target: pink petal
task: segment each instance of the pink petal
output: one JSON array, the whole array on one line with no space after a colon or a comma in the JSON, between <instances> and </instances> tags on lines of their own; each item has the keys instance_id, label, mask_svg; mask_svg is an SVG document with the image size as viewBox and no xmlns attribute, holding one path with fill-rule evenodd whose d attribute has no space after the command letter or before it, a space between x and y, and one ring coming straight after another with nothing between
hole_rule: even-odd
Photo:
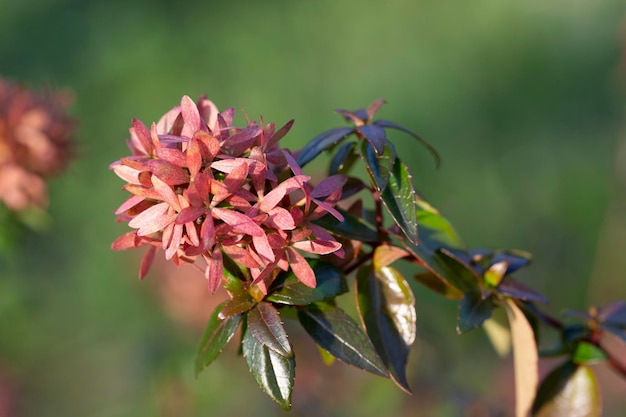
<instances>
[{"instance_id":1,"label":"pink petal","mask_svg":"<svg viewBox=\"0 0 626 417\"><path fill-rule=\"evenodd\" d=\"M130 130L131 135L131 139L135 145L139 144L140 145L139 149L144 153L149 156L153 151L153 147L151 138L150 133L146 127L141 121L137 119L132 119L132 126L133 126Z\"/></svg>"},{"instance_id":2,"label":"pink petal","mask_svg":"<svg viewBox=\"0 0 626 417\"><path fill-rule=\"evenodd\" d=\"M181 135L186 137L191 138L196 131L201 130L202 122L197 106L193 100L188 96L184 95L181 101L181 108L184 122L184 126Z\"/></svg>"},{"instance_id":3,"label":"pink petal","mask_svg":"<svg viewBox=\"0 0 626 417\"><path fill-rule=\"evenodd\" d=\"M344 218L342 214L332 207L324 202L321 201L316 199L312 200L320 207L324 210L326 211L334 217L341 222L343 222Z\"/></svg>"},{"instance_id":4,"label":"pink petal","mask_svg":"<svg viewBox=\"0 0 626 417\"><path fill-rule=\"evenodd\" d=\"M221 147L220 143L215 137L208 133L203 131L199 131L194 134L194 137L199 143L202 155L207 161L212 161L215 157L220 151Z\"/></svg>"},{"instance_id":5,"label":"pink petal","mask_svg":"<svg viewBox=\"0 0 626 417\"><path fill-rule=\"evenodd\" d=\"M197 106L199 110L201 117L206 123L209 129L214 130L216 126L217 120L217 116L219 112L218 108L212 101L207 99L203 95L200 99Z\"/></svg>"},{"instance_id":6,"label":"pink petal","mask_svg":"<svg viewBox=\"0 0 626 417\"><path fill-rule=\"evenodd\" d=\"M295 175L303 175L302 169L301 168L293 157L290 152L286 150L282 150L282 152L288 164L292 171Z\"/></svg>"},{"instance_id":7,"label":"pink petal","mask_svg":"<svg viewBox=\"0 0 626 417\"><path fill-rule=\"evenodd\" d=\"M215 161L211 163L211 168L221 172L228 173L232 172L232 171L240 166L240 164L245 163L249 171L250 165L258 163L257 161L246 158L232 158L230 159L226 159Z\"/></svg>"},{"instance_id":8,"label":"pink petal","mask_svg":"<svg viewBox=\"0 0 626 417\"><path fill-rule=\"evenodd\" d=\"M186 160L187 166L190 171L191 177L193 177L200 171L202 163L202 157L200 151L200 147L197 140L194 136L188 143L186 151Z\"/></svg>"},{"instance_id":9,"label":"pink petal","mask_svg":"<svg viewBox=\"0 0 626 417\"><path fill-rule=\"evenodd\" d=\"M304 257L295 250L291 248L286 249L289 262L291 269L298 279L305 285L312 288L316 288L316 278L314 272Z\"/></svg>"},{"instance_id":10,"label":"pink petal","mask_svg":"<svg viewBox=\"0 0 626 417\"><path fill-rule=\"evenodd\" d=\"M207 263L207 267L205 271L205 275L208 280L210 294L214 294L218 288L222 278L223 272L223 261L221 249L217 246L213 251L211 257L207 259L205 256Z\"/></svg>"},{"instance_id":11,"label":"pink petal","mask_svg":"<svg viewBox=\"0 0 626 417\"><path fill-rule=\"evenodd\" d=\"M193 222L201 216L208 213L208 209L201 207L186 207L179 212L175 222L177 224L183 224Z\"/></svg>"},{"instance_id":12,"label":"pink petal","mask_svg":"<svg viewBox=\"0 0 626 417\"><path fill-rule=\"evenodd\" d=\"M255 260L246 249L236 245L229 245L227 246L222 246L225 253L237 263L247 268L258 268L262 265L255 261Z\"/></svg>"},{"instance_id":13,"label":"pink petal","mask_svg":"<svg viewBox=\"0 0 626 417\"><path fill-rule=\"evenodd\" d=\"M160 194L153 189L144 187L139 185L128 184L123 187L123 189L135 195L154 200L160 200L161 198Z\"/></svg>"},{"instance_id":14,"label":"pink petal","mask_svg":"<svg viewBox=\"0 0 626 417\"><path fill-rule=\"evenodd\" d=\"M178 197L170 186L155 175L152 178L152 183L154 187L154 190L158 192L162 200L166 202L173 208L177 211L180 211L181 209L180 203Z\"/></svg>"},{"instance_id":15,"label":"pink petal","mask_svg":"<svg viewBox=\"0 0 626 417\"><path fill-rule=\"evenodd\" d=\"M112 164L111 168L118 177L129 183L138 185L141 184L139 180L139 175L142 171L120 163Z\"/></svg>"},{"instance_id":16,"label":"pink petal","mask_svg":"<svg viewBox=\"0 0 626 417\"><path fill-rule=\"evenodd\" d=\"M307 252L322 255L330 254L342 248L342 244L334 240L306 240L292 243L293 247Z\"/></svg>"},{"instance_id":17,"label":"pink petal","mask_svg":"<svg viewBox=\"0 0 626 417\"><path fill-rule=\"evenodd\" d=\"M111 249L115 251L125 250L139 247L141 245L137 243L141 240L137 236L136 231L132 231L126 233L115 240L111 245Z\"/></svg>"},{"instance_id":18,"label":"pink petal","mask_svg":"<svg viewBox=\"0 0 626 417\"><path fill-rule=\"evenodd\" d=\"M297 175L289 178L281 183L264 197L258 205L259 209L267 213L279 203L286 194L298 189L302 189L303 185L311 178L309 176L301 175Z\"/></svg>"},{"instance_id":19,"label":"pink petal","mask_svg":"<svg viewBox=\"0 0 626 417\"><path fill-rule=\"evenodd\" d=\"M176 217L176 213L167 213L169 206L167 203L159 203L145 210L134 218L129 223L129 227L140 229L136 232L138 236L144 236L161 230L169 224L173 222Z\"/></svg>"},{"instance_id":20,"label":"pink petal","mask_svg":"<svg viewBox=\"0 0 626 417\"><path fill-rule=\"evenodd\" d=\"M214 224L212 216L208 215L202 224L200 232L200 238L203 250L207 250L212 247L215 243L215 238L216 236Z\"/></svg>"},{"instance_id":21,"label":"pink petal","mask_svg":"<svg viewBox=\"0 0 626 417\"><path fill-rule=\"evenodd\" d=\"M267 236L263 233L262 235L258 236L252 236L252 240L256 251L262 257L271 262L275 260L275 256L273 251L269 243Z\"/></svg>"},{"instance_id":22,"label":"pink petal","mask_svg":"<svg viewBox=\"0 0 626 417\"><path fill-rule=\"evenodd\" d=\"M266 149L270 147L275 144L287 134L293 125L294 121L294 119L293 119L288 122L272 136L270 141L269 142L265 144Z\"/></svg>"},{"instance_id":23,"label":"pink petal","mask_svg":"<svg viewBox=\"0 0 626 417\"><path fill-rule=\"evenodd\" d=\"M159 134L168 134L172 129L177 118L181 112L181 106L176 106L165 114L165 115L161 117L156 126Z\"/></svg>"},{"instance_id":24,"label":"pink petal","mask_svg":"<svg viewBox=\"0 0 626 417\"><path fill-rule=\"evenodd\" d=\"M324 197L328 196L337 190L342 188L347 182L347 177L344 175L334 175L323 180L311 191L311 198L317 198Z\"/></svg>"},{"instance_id":25,"label":"pink petal","mask_svg":"<svg viewBox=\"0 0 626 417\"><path fill-rule=\"evenodd\" d=\"M288 210L281 207L274 207L269 213L269 218L264 222L275 228L282 230L291 230L295 229L296 225L293 218Z\"/></svg>"},{"instance_id":26,"label":"pink petal","mask_svg":"<svg viewBox=\"0 0 626 417\"><path fill-rule=\"evenodd\" d=\"M189 222L184 224L188 243L193 246L199 246L200 242L197 229L195 223L191 222Z\"/></svg>"},{"instance_id":27,"label":"pink petal","mask_svg":"<svg viewBox=\"0 0 626 417\"><path fill-rule=\"evenodd\" d=\"M182 224L174 224L171 240L165 252L165 258L168 260L172 258L177 252L180 246L181 240L182 240L183 226Z\"/></svg>"},{"instance_id":28,"label":"pink petal","mask_svg":"<svg viewBox=\"0 0 626 417\"><path fill-rule=\"evenodd\" d=\"M183 152L178 149L172 148L161 147L156 150L156 155L161 159L179 167L187 166L188 161L186 156Z\"/></svg>"},{"instance_id":29,"label":"pink petal","mask_svg":"<svg viewBox=\"0 0 626 417\"><path fill-rule=\"evenodd\" d=\"M139 274L139 278L142 279L146 276L154 260L156 252L156 247L150 246L144 255L141 262Z\"/></svg>"},{"instance_id":30,"label":"pink petal","mask_svg":"<svg viewBox=\"0 0 626 417\"><path fill-rule=\"evenodd\" d=\"M180 167L164 160L152 159L146 163L152 173L157 176L169 185L177 185L184 184L189 182L189 175Z\"/></svg>"},{"instance_id":31,"label":"pink petal","mask_svg":"<svg viewBox=\"0 0 626 417\"><path fill-rule=\"evenodd\" d=\"M242 186L243 182L247 177L248 171L248 166L245 162L241 162L238 166L233 169L224 179L223 183L226 187L230 194L234 193Z\"/></svg>"},{"instance_id":32,"label":"pink petal","mask_svg":"<svg viewBox=\"0 0 626 417\"><path fill-rule=\"evenodd\" d=\"M219 208L212 208L213 215L232 227L235 231L256 237L265 236L264 230L247 216L237 211Z\"/></svg>"},{"instance_id":33,"label":"pink petal","mask_svg":"<svg viewBox=\"0 0 626 417\"><path fill-rule=\"evenodd\" d=\"M140 203L145 199L145 197L136 195L132 195L123 203L119 207L115 212L114 214L118 215L125 212Z\"/></svg>"}]
</instances>

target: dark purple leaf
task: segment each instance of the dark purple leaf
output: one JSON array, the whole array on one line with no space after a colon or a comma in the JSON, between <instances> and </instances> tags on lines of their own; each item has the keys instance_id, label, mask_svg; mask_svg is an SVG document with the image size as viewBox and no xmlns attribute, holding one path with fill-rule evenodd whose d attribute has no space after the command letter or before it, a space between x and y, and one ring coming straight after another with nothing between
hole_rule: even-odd
<instances>
[{"instance_id":1,"label":"dark purple leaf","mask_svg":"<svg viewBox=\"0 0 626 417\"><path fill-rule=\"evenodd\" d=\"M332 298L347 292L347 287L341 271L331 264L314 259L308 261L315 273L317 284L315 288L311 288L301 283L292 271L281 273L274 281L268 291L267 301L290 305L305 305Z\"/></svg>"},{"instance_id":2,"label":"dark purple leaf","mask_svg":"<svg viewBox=\"0 0 626 417\"><path fill-rule=\"evenodd\" d=\"M539 293L514 279L510 277L505 277L501 283L497 286L497 292L520 300L538 302L543 303L547 303L547 298Z\"/></svg>"},{"instance_id":3,"label":"dark purple leaf","mask_svg":"<svg viewBox=\"0 0 626 417\"><path fill-rule=\"evenodd\" d=\"M298 311L298 318L303 327L320 347L324 349L337 358L353 366L381 376L388 377L388 372L368 337L354 320L342 310L334 305L323 303L315 303L302 307Z\"/></svg>"},{"instance_id":4,"label":"dark purple leaf","mask_svg":"<svg viewBox=\"0 0 626 417\"><path fill-rule=\"evenodd\" d=\"M356 128L356 132L357 132L367 139L374 149L379 156L383 153L388 142L386 136L385 131L382 127L375 125L364 125Z\"/></svg>"},{"instance_id":5,"label":"dark purple leaf","mask_svg":"<svg viewBox=\"0 0 626 417\"><path fill-rule=\"evenodd\" d=\"M363 242L378 242L381 238L377 232L370 227L361 219L342 210L338 210L345 220L342 223L332 216L324 216L314 221L315 224L325 229L331 233L336 235Z\"/></svg>"},{"instance_id":6,"label":"dark purple leaf","mask_svg":"<svg viewBox=\"0 0 626 417\"><path fill-rule=\"evenodd\" d=\"M482 325L484 321L491 317L492 313L496 306L496 305L490 296L484 297L479 289L475 288L466 292L459 305L457 328L457 333L463 333Z\"/></svg>"},{"instance_id":7,"label":"dark purple leaf","mask_svg":"<svg viewBox=\"0 0 626 417\"><path fill-rule=\"evenodd\" d=\"M251 372L257 383L265 393L285 410L291 409L291 394L293 389L295 373L295 362L293 358L288 358L277 353L260 343L252 335L250 331L245 331L242 342L242 351Z\"/></svg>"},{"instance_id":8,"label":"dark purple leaf","mask_svg":"<svg viewBox=\"0 0 626 417\"><path fill-rule=\"evenodd\" d=\"M329 170L329 174L332 175L340 173L346 174L350 169L358 157L355 151L356 142L349 142L340 146L335 152L330 164Z\"/></svg>"},{"instance_id":9,"label":"dark purple leaf","mask_svg":"<svg viewBox=\"0 0 626 417\"><path fill-rule=\"evenodd\" d=\"M329 130L317 136L313 139L301 150L296 159L297 162L300 168L312 160L325 150L338 143L355 130L351 127L343 127Z\"/></svg>"},{"instance_id":10,"label":"dark purple leaf","mask_svg":"<svg viewBox=\"0 0 626 417\"><path fill-rule=\"evenodd\" d=\"M441 166L441 159L438 153L435 148L422 138L416 133L409 129L394 122L386 120L377 120L372 124L385 128L390 128L394 129L399 130L412 136L419 141L422 145L426 147L431 154L435 160L437 167Z\"/></svg>"}]
</instances>

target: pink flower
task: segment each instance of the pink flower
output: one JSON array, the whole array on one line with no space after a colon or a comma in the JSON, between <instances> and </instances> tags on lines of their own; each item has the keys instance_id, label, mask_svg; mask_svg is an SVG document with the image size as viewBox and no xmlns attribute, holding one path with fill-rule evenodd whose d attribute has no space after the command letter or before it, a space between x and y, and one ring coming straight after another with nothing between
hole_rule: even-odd
<instances>
[{"instance_id":1,"label":"pink flower","mask_svg":"<svg viewBox=\"0 0 626 417\"><path fill-rule=\"evenodd\" d=\"M141 279L145 276L158 248L163 248L166 258L176 263L194 263L199 257L207 264L204 268L210 292L215 292L222 281L224 255L249 270L253 280L248 285L258 285L263 293L279 270L291 269L304 284L312 287L316 284L314 274L300 250L315 255L336 254L342 256L341 245L328 232L309 222L328 213L340 219L340 214L333 207L340 198L345 176L330 177L314 187L309 184L310 177L303 174L291 154L278 146L278 141L288 133L293 121L276 130L274 124L250 122L244 127L233 127L234 110L230 109L220 113L212 102L202 96L196 104L186 95L179 104L148 129L140 120L133 120L128 143L132 155L112 163L110 168L127 183L123 188L132 195L115 211L120 221L126 221L134 230L117 239L112 247L117 250L148 246L140 271Z\"/></svg>"}]
</instances>

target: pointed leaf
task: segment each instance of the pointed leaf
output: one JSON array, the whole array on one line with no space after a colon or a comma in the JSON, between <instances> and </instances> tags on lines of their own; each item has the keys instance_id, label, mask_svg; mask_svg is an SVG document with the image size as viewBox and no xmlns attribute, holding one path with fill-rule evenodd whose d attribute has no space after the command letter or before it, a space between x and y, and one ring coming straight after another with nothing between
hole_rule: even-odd
<instances>
[{"instance_id":1,"label":"pointed leaf","mask_svg":"<svg viewBox=\"0 0 626 417\"><path fill-rule=\"evenodd\" d=\"M463 293L457 289L445 280L441 279L438 275L428 271L419 274L415 274L414 278L423 285L433 291L447 298L459 300L463 298Z\"/></svg>"},{"instance_id":2,"label":"pointed leaf","mask_svg":"<svg viewBox=\"0 0 626 417\"><path fill-rule=\"evenodd\" d=\"M515 374L516 410L516 417L527 417L533 404L539 381L538 364L538 353L533 330L523 313L517 306L513 300L507 299L504 305L508 318L512 336Z\"/></svg>"},{"instance_id":3,"label":"pointed leaf","mask_svg":"<svg viewBox=\"0 0 626 417\"><path fill-rule=\"evenodd\" d=\"M384 364L376 352L374 347L368 337L353 319L338 307L324 303L314 303L303 307L298 310L298 319L304 328L317 344L337 358L353 366L387 378L389 374Z\"/></svg>"},{"instance_id":4,"label":"pointed leaf","mask_svg":"<svg viewBox=\"0 0 626 417\"><path fill-rule=\"evenodd\" d=\"M354 131L354 128L350 127L343 127L341 128L336 128L322 133L314 138L301 150L296 159L299 166L302 167L319 155L319 154L333 145L339 142Z\"/></svg>"},{"instance_id":5,"label":"pointed leaf","mask_svg":"<svg viewBox=\"0 0 626 417\"><path fill-rule=\"evenodd\" d=\"M341 173L346 174L351 168L358 157L355 151L356 142L349 142L340 146L335 152L330 164L329 171L329 175L333 175Z\"/></svg>"},{"instance_id":6,"label":"pointed leaf","mask_svg":"<svg viewBox=\"0 0 626 417\"><path fill-rule=\"evenodd\" d=\"M249 293L246 292L242 294L234 296L231 300L226 302L219 315L219 319L224 319L233 315L240 314L244 313L252 309L257 305L257 301L251 297Z\"/></svg>"},{"instance_id":7,"label":"pointed leaf","mask_svg":"<svg viewBox=\"0 0 626 417\"><path fill-rule=\"evenodd\" d=\"M268 292L267 301L291 305L305 305L332 298L344 293L348 290L344 279L339 269L329 263L314 259L308 261L315 274L317 284L315 288L311 288L301 283L292 271L285 273L281 273L272 284Z\"/></svg>"},{"instance_id":8,"label":"pointed leaf","mask_svg":"<svg viewBox=\"0 0 626 417\"><path fill-rule=\"evenodd\" d=\"M582 341L577 343L576 348L572 354L571 359L574 362L578 364L591 364L604 361L607 359L606 353L601 349L592 344L587 342Z\"/></svg>"},{"instance_id":9,"label":"pointed leaf","mask_svg":"<svg viewBox=\"0 0 626 417\"><path fill-rule=\"evenodd\" d=\"M532 417L602 417L602 404L601 397L595 377L591 369L584 365L578 365L568 360L548 374L542 382L537 393L532 409Z\"/></svg>"},{"instance_id":10,"label":"pointed leaf","mask_svg":"<svg viewBox=\"0 0 626 417\"><path fill-rule=\"evenodd\" d=\"M249 368L257 383L267 395L285 410L291 409L291 394L293 389L295 373L295 362L293 358L287 358L277 353L258 342L252 335L250 331L246 331L243 337L242 344L243 353Z\"/></svg>"},{"instance_id":11,"label":"pointed leaf","mask_svg":"<svg viewBox=\"0 0 626 417\"><path fill-rule=\"evenodd\" d=\"M413 295L407 283L396 269L386 266L375 271L370 265L360 269L357 275L357 297L359 314L365 326L368 335L381 358L389 370L392 378L400 388L409 393L411 392L407 381L405 369L408 358L409 349L415 338L416 315Z\"/></svg>"},{"instance_id":12,"label":"pointed leaf","mask_svg":"<svg viewBox=\"0 0 626 417\"><path fill-rule=\"evenodd\" d=\"M496 305L491 297L483 298L480 290L476 288L466 292L459 306L457 329L457 333L462 333L473 329L483 324L491 315Z\"/></svg>"},{"instance_id":13,"label":"pointed leaf","mask_svg":"<svg viewBox=\"0 0 626 417\"><path fill-rule=\"evenodd\" d=\"M247 318L248 330L258 342L272 350L276 353L287 358L293 358L293 352L290 344L279 313L277 309L273 307L270 303L265 302L261 302L253 309L249 311Z\"/></svg>"},{"instance_id":14,"label":"pointed leaf","mask_svg":"<svg viewBox=\"0 0 626 417\"><path fill-rule=\"evenodd\" d=\"M372 145L366 141L361 141L359 148L360 155L364 163L369 177L373 186L380 192L386 188L396 161L396 155L391 145L384 147L382 152L378 153Z\"/></svg>"},{"instance_id":15,"label":"pointed leaf","mask_svg":"<svg viewBox=\"0 0 626 417\"><path fill-rule=\"evenodd\" d=\"M516 280L508 276L506 276L497 288L497 292L508 296L517 299L542 303L547 303L548 301L546 297Z\"/></svg>"},{"instance_id":16,"label":"pointed leaf","mask_svg":"<svg viewBox=\"0 0 626 417\"><path fill-rule=\"evenodd\" d=\"M201 340L195 361L195 370L196 376L214 360L217 358L234 334L241 320L241 315L233 315L223 320L218 319L219 314L226 303L221 303L214 311L208 323L203 336Z\"/></svg>"},{"instance_id":17,"label":"pointed leaf","mask_svg":"<svg viewBox=\"0 0 626 417\"><path fill-rule=\"evenodd\" d=\"M357 127L356 131L368 140L371 145L378 155L381 155L384 151L387 144L387 138L385 132L383 128L374 124L370 124Z\"/></svg>"},{"instance_id":18,"label":"pointed leaf","mask_svg":"<svg viewBox=\"0 0 626 417\"><path fill-rule=\"evenodd\" d=\"M334 216L324 216L314 221L313 223L336 235L367 243L370 242L378 242L382 239L377 232L361 219L348 213L344 210L338 209L339 213L343 216L344 220L343 222L338 221Z\"/></svg>"},{"instance_id":19,"label":"pointed leaf","mask_svg":"<svg viewBox=\"0 0 626 417\"><path fill-rule=\"evenodd\" d=\"M441 159L438 153L434 148L434 147L427 142L417 134L411 130L396 123L391 121L383 120L377 120L372 124L386 128L391 128L399 130L412 136L419 141L422 145L426 147L431 154L435 160L437 168L441 165Z\"/></svg>"},{"instance_id":20,"label":"pointed leaf","mask_svg":"<svg viewBox=\"0 0 626 417\"><path fill-rule=\"evenodd\" d=\"M396 224L404 233L409 241L415 244L418 242L418 223L416 207L417 201L417 197L411 181L411 176L406 165L396 158L387 186L384 190L381 195L383 203Z\"/></svg>"}]
</instances>

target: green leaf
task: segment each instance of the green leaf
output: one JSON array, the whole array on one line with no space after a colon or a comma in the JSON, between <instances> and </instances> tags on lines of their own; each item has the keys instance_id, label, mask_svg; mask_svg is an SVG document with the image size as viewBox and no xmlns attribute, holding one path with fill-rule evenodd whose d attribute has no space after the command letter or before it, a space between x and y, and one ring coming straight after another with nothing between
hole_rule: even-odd
<instances>
[{"instance_id":1,"label":"green leaf","mask_svg":"<svg viewBox=\"0 0 626 417\"><path fill-rule=\"evenodd\" d=\"M578 364L589 364L594 363L601 362L607 359L606 353L601 349L592 344L587 342L582 341L577 343L576 347L571 357L572 361Z\"/></svg>"},{"instance_id":2,"label":"green leaf","mask_svg":"<svg viewBox=\"0 0 626 417\"><path fill-rule=\"evenodd\" d=\"M240 295L236 295L230 300L225 304L220 313L219 318L223 319L230 316L244 313L255 307L257 301L250 296L246 291Z\"/></svg>"},{"instance_id":3,"label":"green leaf","mask_svg":"<svg viewBox=\"0 0 626 417\"><path fill-rule=\"evenodd\" d=\"M578 365L568 360L548 374L542 382L537 393L532 409L532 417L600 417L602 413L602 402L595 377L591 369L584 365Z\"/></svg>"},{"instance_id":4,"label":"green leaf","mask_svg":"<svg viewBox=\"0 0 626 417\"><path fill-rule=\"evenodd\" d=\"M355 130L351 127L342 127L340 128L336 128L322 133L311 140L300 152L296 158L297 163L302 167L316 157L325 150L338 143Z\"/></svg>"},{"instance_id":5,"label":"green leaf","mask_svg":"<svg viewBox=\"0 0 626 417\"><path fill-rule=\"evenodd\" d=\"M293 358L293 352L286 332L284 328L283 323L278 310L269 303L265 302L261 302L253 309L249 311L247 318L248 330L257 341L282 356L289 358Z\"/></svg>"},{"instance_id":6,"label":"green leaf","mask_svg":"<svg viewBox=\"0 0 626 417\"><path fill-rule=\"evenodd\" d=\"M463 243L455 230L449 221L445 218L433 207L427 202L420 198L418 201L417 211L418 221L420 225L419 236L420 245L426 244L432 252L442 247L459 249L463 248Z\"/></svg>"},{"instance_id":7,"label":"green leaf","mask_svg":"<svg viewBox=\"0 0 626 417\"><path fill-rule=\"evenodd\" d=\"M411 181L411 176L406 165L400 159L396 159L387 186L382 193L381 196L383 203L399 228L403 231L409 241L415 245L418 241L418 222L416 206L417 202L417 196Z\"/></svg>"},{"instance_id":8,"label":"green leaf","mask_svg":"<svg viewBox=\"0 0 626 417\"><path fill-rule=\"evenodd\" d=\"M314 221L313 223L327 230L331 233L336 235L363 242L368 243L378 242L382 240L379 234L374 230L363 220L341 209L337 209L345 219L342 223L334 217L329 215L324 216Z\"/></svg>"},{"instance_id":9,"label":"green leaf","mask_svg":"<svg viewBox=\"0 0 626 417\"><path fill-rule=\"evenodd\" d=\"M328 303L315 303L298 309L298 318L303 327L320 347L326 350L332 355L348 364L381 376L388 377L389 373L368 337L354 320L341 309Z\"/></svg>"},{"instance_id":10,"label":"green leaf","mask_svg":"<svg viewBox=\"0 0 626 417\"><path fill-rule=\"evenodd\" d=\"M413 275L415 279L423 285L428 288L447 298L459 300L463 298L463 293L458 290L445 280L440 278L437 274L436 274L429 271Z\"/></svg>"},{"instance_id":11,"label":"green leaf","mask_svg":"<svg viewBox=\"0 0 626 417\"><path fill-rule=\"evenodd\" d=\"M267 301L291 305L304 305L332 298L344 293L348 290L345 280L340 270L333 265L316 259L306 260L311 266L315 274L317 284L315 288L311 288L301 283L291 271L280 273L271 286L268 292Z\"/></svg>"},{"instance_id":12,"label":"green leaf","mask_svg":"<svg viewBox=\"0 0 626 417\"><path fill-rule=\"evenodd\" d=\"M446 280L452 284L456 288L464 293L475 290L479 290L480 278L473 269L460 260L451 252L445 249L441 249L434 258L437 262L439 271L444 272Z\"/></svg>"},{"instance_id":13,"label":"green leaf","mask_svg":"<svg viewBox=\"0 0 626 417\"><path fill-rule=\"evenodd\" d=\"M484 298L480 290L478 289L474 289L465 293L465 294L459 305L457 329L457 333L462 333L482 325L484 321L491 317L491 315L496 305L490 296Z\"/></svg>"},{"instance_id":14,"label":"green leaf","mask_svg":"<svg viewBox=\"0 0 626 417\"><path fill-rule=\"evenodd\" d=\"M369 336L378 353L390 372L391 377L398 386L408 393L411 392L407 380L405 370L408 358L409 349L415 339L416 314L414 305L415 301L411 290L407 283L400 273L392 267L386 266L375 271L370 265L360 269L357 275L357 297L359 313Z\"/></svg>"},{"instance_id":15,"label":"green leaf","mask_svg":"<svg viewBox=\"0 0 626 417\"><path fill-rule=\"evenodd\" d=\"M539 379L537 346L535 340L533 329L524 314L512 299L507 299L504 304L510 326L513 346L515 377L516 409L516 417L527 417L531 409L537 388Z\"/></svg>"},{"instance_id":16,"label":"green leaf","mask_svg":"<svg viewBox=\"0 0 626 417\"><path fill-rule=\"evenodd\" d=\"M246 331L243 337L242 346L243 353L249 368L257 383L267 395L284 409L288 411L291 407L291 396L294 384L295 370L295 360L281 355L261 343L252 335L250 331Z\"/></svg>"},{"instance_id":17,"label":"green leaf","mask_svg":"<svg viewBox=\"0 0 626 417\"><path fill-rule=\"evenodd\" d=\"M219 319L219 314L226 303L221 303L214 311L208 323L203 336L201 340L195 361L195 370L196 376L214 360L217 358L234 334L241 320L241 315L234 315L222 320Z\"/></svg>"},{"instance_id":18,"label":"green leaf","mask_svg":"<svg viewBox=\"0 0 626 417\"><path fill-rule=\"evenodd\" d=\"M381 193L387 187L389 179L393 170L394 165L397 160L394 149L390 146L385 146L382 152L378 153L369 141L361 141L359 149L361 158L362 158L365 164L366 170L373 186Z\"/></svg>"},{"instance_id":19,"label":"green leaf","mask_svg":"<svg viewBox=\"0 0 626 417\"><path fill-rule=\"evenodd\" d=\"M233 296L247 294L245 283L247 280L246 274L239 265L226 254L222 252L223 272L223 277L222 282L225 289Z\"/></svg>"}]
</instances>

